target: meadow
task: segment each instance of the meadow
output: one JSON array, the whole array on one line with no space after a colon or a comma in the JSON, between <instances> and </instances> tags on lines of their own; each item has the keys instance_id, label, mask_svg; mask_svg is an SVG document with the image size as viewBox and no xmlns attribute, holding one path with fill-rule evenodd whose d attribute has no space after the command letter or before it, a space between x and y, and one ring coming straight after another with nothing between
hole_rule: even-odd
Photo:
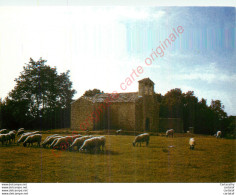
<instances>
[{"instance_id":1,"label":"meadow","mask_svg":"<svg viewBox=\"0 0 236 195\"><path fill-rule=\"evenodd\" d=\"M235 169L236 165L235 144L235 140L221 139L217 139L212 136L181 134L175 134L175 138L167 138L163 136L151 136L148 148L143 143L141 147L133 147L132 143L135 136L131 135L105 135L106 139L106 144L105 151L93 154L89 153L80 153L76 151L62 151L45 148L31 147L24 147L20 145L13 144L9 146L0 146L0 182L25 182L29 183L34 182L41 182L52 183L61 182L66 183L70 182L74 183L101 182L169 182L192 182L196 183L201 182L235 182ZM189 137L195 137L196 142L196 146L194 150L190 150L188 145ZM43 141L49 134L43 134Z\"/></svg>"}]
</instances>

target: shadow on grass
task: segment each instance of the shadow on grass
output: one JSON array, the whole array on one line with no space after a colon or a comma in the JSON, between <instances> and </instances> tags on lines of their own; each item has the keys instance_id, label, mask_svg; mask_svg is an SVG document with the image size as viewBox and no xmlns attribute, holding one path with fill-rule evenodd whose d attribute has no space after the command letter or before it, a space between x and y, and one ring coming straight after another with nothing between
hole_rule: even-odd
<instances>
[{"instance_id":1,"label":"shadow on grass","mask_svg":"<svg viewBox=\"0 0 236 195\"><path fill-rule=\"evenodd\" d=\"M77 150L67 150L69 149L65 150L48 148L43 148L45 149L57 151L63 152L78 153L84 154L97 155L118 155L121 153L114 151L110 150L100 151L84 151L80 152Z\"/></svg>"},{"instance_id":2,"label":"shadow on grass","mask_svg":"<svg viewBox=\"0 0 236 195\"><path fill-rule=\"evenodd\" d=\"M148 148L161 148L162 149L166 147L162 146L148 146ZM145 145L145 147L146 147L146 146Z\"/></svg>"},{"instance_id":3,"label":"shadow on grass","mask_svg":"<svg viewBox=\"0 0 236 195\"><path fill-rule=\"evenodd\" d=\"M1 147L8 148L12 148L18 146L15 144L12 144L8 145L0 145L0 149Z\"/></svg>"},{"instance_id":4,"label":"shadow on grass","mask_svg":"<svg viewBox=\"0 0 236 195\"><path fill-rule=\"evenodd\" d=\"M204 149L194 148L193 152L194 151L206 151L206 149Z\"/></svg>"},{"instance_id":5,"label":"shadow on grass","mask_svg":"<svg viewBox=\"0 0 236 195\"><path fill-rule=\"evenodd\" d=\"M119 152L114 151L110 150L106 150L104 151L94 151L82 152L83 154L98 155L119 155Z\"/></svg>"}]
</instances>

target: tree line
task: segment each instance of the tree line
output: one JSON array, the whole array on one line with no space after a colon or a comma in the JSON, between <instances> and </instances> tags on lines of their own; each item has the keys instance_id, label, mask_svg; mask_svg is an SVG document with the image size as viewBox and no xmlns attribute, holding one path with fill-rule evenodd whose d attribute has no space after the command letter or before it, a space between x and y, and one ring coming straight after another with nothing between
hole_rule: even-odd
<instances>
[{"instance_id":1,"label":"tree line","mask_svg":"<svg viewBox=\"0 0 236 195\"><path fill-rule=\"evenodd\" d=\"M31 57L29 63L25 65L19 77L15 79L16 84L14 88L5 99L0 101L0 111L1 127L4 128L16 129L20 127L31 129L47 129L64 128L70 126L70 105L72 101L72 98L76 92L72 87L72 83L70 80L69 71L59 74L57 73L57 69L49 66L45 64L47 61L41 58L36 62Z\"/></svg>"},{"instance_id":2,"label":"tree line","mask_svg":"<svg viewBox=\"0 0 236 195\"><path fill-rule=\"evenodd\" d=\"M215 135L216 131L221 130L225 137L235 137L235 122L236 118L232 116L227 116L227 114L224 110L224 106L220 100L212 100L209 106L207 104L207 100L203 98L199 101L197 97L195 96L193 91L189 91L184 93L178 88L170 90L164 96L160 94L156 94L156 99L160 104L160 112L159 114L160 118L181 118L183 123L183 127L185 132L190 129L188 127L193 127L195 133L202 134Z\"/></svg>"},{"instance_id":3,"label":"tree line","mask_svg":"<svg viewBox=\"0 0 236 195\"><path fill-rule=\"evenodd\" d=\"M22 127L30 129L45 129L68 128L70 127L70 112L72 99L76 91L72 87L72 83L70 80L69 71L59 74L58 75L56 67L51 67L45 64L47 61L41 58L36 62L31 57L29 63L25 65L19 77L15 79L16 84L14 88L3 101L0 98L0 127L3 128L16 129ZM164 95L156 94L156 100L160 105L160 110L159 114L160 118L181 118L183 122L183 127L186 132L189 127L194 127L194 133L207 134L213 135L217 130L221 130L225 136L235 137L235 117L227 115L220 100L212 100L210 106L207 105L207 100L203 98L199 101L192 90L184 93L178 88L169 91ZM85 91L84 96L93 96L100 93L105 93L97 89Z\"/></svg>"}]
</instances>

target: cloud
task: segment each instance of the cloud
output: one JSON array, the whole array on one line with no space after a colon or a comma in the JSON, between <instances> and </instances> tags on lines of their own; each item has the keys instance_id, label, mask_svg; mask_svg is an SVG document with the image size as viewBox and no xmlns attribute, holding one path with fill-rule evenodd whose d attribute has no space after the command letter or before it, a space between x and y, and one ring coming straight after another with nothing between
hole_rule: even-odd
<instances>
[{"instance_id":1,"label":"cloud","mask_svg":"<svg viewBox=\"0 0 236 195\"><path fill-rule=\"evenodd\" d=\"M175 76L176 79L181 80L197 80L206 81L207 83L224 82L235 82L236 80L236 74L231 74L231 76L228 72L224 72L221 70L216 66L216 62L215 62L208 64L204 65L204 64L202 65L186 69L180 70Z\"/></svg>"}]
</instances>

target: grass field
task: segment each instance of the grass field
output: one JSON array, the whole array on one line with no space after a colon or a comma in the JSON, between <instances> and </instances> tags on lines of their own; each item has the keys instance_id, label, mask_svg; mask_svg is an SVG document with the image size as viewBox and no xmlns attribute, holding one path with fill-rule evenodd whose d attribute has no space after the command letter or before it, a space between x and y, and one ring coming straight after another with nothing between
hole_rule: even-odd
<instances>
[{"instance_id":1,"label":"grass field","mask_svg":"<svg viewBox=\"0 0 236 195\"><path fill-rule=\"evenodd\" d=\"M197 144L195 150L191 151L188 144L189 139L189 135L183 134L178 134L173 138L168 138L160 136L151 136L149 147L146 147L144 143L142 147L133 147L132 142L135 136L119 135L105 135L107 140L105 151L97 154L84 153L64 151L33 147L24 148L22 145L18 146L14 145L10 146L0 146L0 182L7 182L64 182L66 183L71 182L75 183L80 182L176 182L235 182L235 169L236 165L235 144L235 140L217 139L215 137L198 135L194 135ZM48 136L50 134L43 134L43 139Z\"/></svg>"}]
</instances>

